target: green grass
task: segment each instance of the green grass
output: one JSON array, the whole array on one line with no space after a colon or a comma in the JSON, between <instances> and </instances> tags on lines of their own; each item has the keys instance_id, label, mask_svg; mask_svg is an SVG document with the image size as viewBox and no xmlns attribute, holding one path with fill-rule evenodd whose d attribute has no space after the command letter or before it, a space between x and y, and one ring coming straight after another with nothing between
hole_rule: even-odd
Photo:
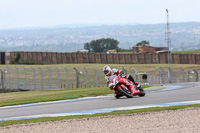
<instances>
[{"instance_id":1,"label":"green grass","mask_svg":"<svg viewBox=\"0 0 200 133\"><path fill-rule=\"evenodd\" d=\"M109 113L102 113L90 115L80 115L70 116L54 117L48 117L38 118L30 119L18 120L2 121L0 122L0 126L5 126L17 124L21 124L34 123L40 122L57 121L71 119L89 118L93 117L106 116L113 115L130 114L137 113L150 112L154 112L168 110L175 110L188 108L193 107L200 107L200 104L194 104L192 105L183 105L177 106L161 107L156 107L141 109L130 110L120 111L116 111Z\"/></svg>"},{"instance_id":2,"label":"green grass","mask_svg":"<svg viewBox=\"0 0 200 133\"><path fill-rule=\"evenodd\" d=\"M44 84L43 84L46 89L49 88L49 72L47 69L48 66L51 70L51 80L53 84L57 86L58 80L58 73L55 68L58 68L60 71L60 82L62 87L60 88L67 88L66 73L67 72L63 69L66 68L69 70L68 76L69 78L69 88L73 88L76 87L76 73L74 69L74 67L83 72L83 74L79 75L80 83L80 87L83 88L86 86L86 74L83 68L86 68L88 71L89 86L91 87L95 87L96 83L96 77L95 73L93 69L94 67L98 72L98 86L102 87L106 87L105 76L103 73L102 68L107 64L55 64L57 65L8 65L11 69L11 80L9 80L9 75L8 70L5 65L0 65L0 69L5 70L5 82L6 83L8 88L9 81L11 81L11 84L15 84L19 83L19 89L20 88L25 89L29 89L27 85L26 87L25 72L23 66L27 69L27 79L28 85L31 84L33 85L34 81L33 71L31 67L35 68L36 72L35 75L37 85L37 89L40 90L41 86L41 73L38 67L43 68L43 80ZM158 74L158 69L157 71L156 67L161 67L164 69L168 68L168 64L108 64L112 68L116 68L120 69L124 68L126 69L128 74L130 74L134 76L134 71L130 68L134 67L137 71L139 73L143 73ZM191 69L194 68L199 71L199 65L195 64L172 64L171 67L174 71L180 71L179 68L181 67L185 70ZM17 80L17 72L15 66L19 67L19 82Z\"/></svg>"},{"instance_id":3,"label":"green grass","mask_svg":"<svg viewBox=\"0 0 200 133\"><path fill-rule=\"evenodd\" d=\"M200 49L197 49L195 50L182 51L172 51L172 53L180 53L184 54L191 53L200 53Z\"/></svg>"},{"instance_id":4,"label":"green grass","mask_svg":"<svg viewBox=\"0 0 200 133\"><path fill-rule=\"evenodd\" d=\"M107 88L105 87L103 88L85 88L67 89L63 89L49 90L31 91L21 92L3 93L0 94L1 99L0 100L0 107L5 106L15 105L22 104L36 103L41 102L54 101L67 99L71 99L83 97L93 96L104 95L112 93L114 93Z\"/></svg>"},{"instance_id":5,"label":"green grass","mask_svg":"<svg viewBox=\"0 0 200 133\"><path fill-rule=\"evenodd\" d=\"M148 72L146 73L153 72L157 72L156 66L157 67L168 68L168 64L55 64L57 65L6 65L8 66L14 70L15 70L15 66L19 67L20 70L23 70L23 66L26 68L31 70L31 66L39 71L38 67L42 68L46 68L45 69L48 67L55 70L56 67L60 69L66 68L74 72L75 72L74 67L81 70L84 68L93 70L92 69L94 68L101 71L103 75L102 68L104 67L102 66L108 65L112 68L115 68L120 69L124 68L130 71L133 66L138 72ZM199 68L199 65L193 64L172 64L171 67L175 69L182 67L183 69L198 68ZM4 70L8 70L7 69L5 65L0 65L0 68Z\"/></svg>"},{"instance_id":6,"label":"green grass","mask_svg":"<svg viewBox=\"0 0 200 133\"><path fill-rule=\"evenodd\" d=\"M118 54L133 54L133 51L128 51L126 52L118 52Z\"/></svg>"},{"instance_id":7,"label":"green grass","mask_svg":"<svg viewBox=\"0 0 200 133\"><path fill-rule=\"evenodd\" d=\"M95 96L111 94L115 93L112 91L107 87L102 87L104 88L83 88L65 89L46 90L34 91L19 92L5 93L0 93L0 107L5 106L17 105L22 104L36 103L40 102L55 101L59 100L72 99L84 97ZM141 86L144 88L148 87L150 86Z\"/></svg>"}]
</instances>

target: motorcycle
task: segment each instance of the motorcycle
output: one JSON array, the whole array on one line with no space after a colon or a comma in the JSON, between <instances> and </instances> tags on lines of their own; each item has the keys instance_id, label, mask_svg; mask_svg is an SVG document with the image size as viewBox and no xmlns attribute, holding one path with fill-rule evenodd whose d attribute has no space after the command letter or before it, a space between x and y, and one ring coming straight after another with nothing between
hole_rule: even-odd
<instances>
[{"instance_id":1,"label":"motorcycle","mask_svg":"<svg viewBox=\"0 0 200 133\"><path fill-rule=\"evenodd\" d=\"M112 88L115 92L115 98L117 98L117 99L121 97L122 96L126 96L128 98L133 98L133 96L137 96L137 95L141 97L145 96L146 93L145 92L141 86L140 85L136 86L134 85L132 81L131 81L126 78L124 78L120 76L118 76L114 75L110 77L111 84L110 82L109 86L111 90Z\"/></svg>"}]
</instances>

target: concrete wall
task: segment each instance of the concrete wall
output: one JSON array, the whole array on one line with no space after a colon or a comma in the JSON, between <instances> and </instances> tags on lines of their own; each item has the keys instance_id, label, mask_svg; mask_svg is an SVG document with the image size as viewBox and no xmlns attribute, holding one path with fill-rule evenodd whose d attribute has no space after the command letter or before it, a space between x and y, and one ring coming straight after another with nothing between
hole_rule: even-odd
<instances>
[{"instance_id":1,"label":"concrete wall","mask_svg":"<svg viewBox=\"0 0 200 133\"><path fill-rule=\"evenodd\" d=\"M96 53L98 54L92 53L66 53L46 52L20 52L21 57L21 61L22 60L29 62L33 62L37 64L61 64L82 63L88 63L109 64L160 64L167 64L168 62L168 54L164 53L160 54L114 54ZM172 63L175 64L200 64L200 54L172 54L171 59L172 57ZM17 52L6 52L5 56L6 64L10 64L14 59L17 54Z\"/></svg>"}]
</instances>

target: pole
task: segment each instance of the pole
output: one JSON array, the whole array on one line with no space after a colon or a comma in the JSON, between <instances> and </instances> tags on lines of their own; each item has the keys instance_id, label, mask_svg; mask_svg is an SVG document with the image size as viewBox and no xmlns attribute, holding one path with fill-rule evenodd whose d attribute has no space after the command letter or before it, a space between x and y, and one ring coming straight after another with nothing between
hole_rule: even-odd
<instances>
[{"instance_id":1,"label":"pole","mask_svg":"<svg viewBox=\"0 0 200 133\"><path fill-rule=\"evenodd\" d=\"M98 73L96 69L93 69L96 75L96 87L98 87Z\"/></svg>"},{"instance_id":2,"label":"pole","mask_svg":"<svg viewBox=\"0 0 200 133\"><path fill-rule=\"evenodd\" d=\"M34 82L34 90L36 90L36 81L35 74L35 70L32 66L31 69L33 70Z\"/></svg>"},{"instance_id":3,"label":"pole","mask_svg":"<svg viewBox=\"0 0 200 133\"><path fill-rule=\"evenodd\" d=\"M0 69L1 73L1 78L2 86L2 90L4 87L4 80L3 73L4 75L3 70Z\"/></svg>"},{"instance_id":4,"label":"pole","mask_svg":"<svg viewBox=\"0 0 200 133\"><path fill-rule=\"evenodd\" d=\"M161 75L162 77L161 71L157 66L156 68L159 72L159 83L162 84L162 78Z\"/></svg>"},{"instance_id":5,"label":"pole","mask_svg":"<svg viewBox=\"0 0 200 133\"><path fill-rule=\"evenodd\" d=\"M76 88L79 88L80 81L79 80L79 75L83 74L82 73L81 71L79 72L74 66L74 70L76 71Z\"/></svg>"},{"instance_id":6,"label":"pole","mask_svg":"<svg viewBox=\"0 0 200 133\"><path fill-rule=\"evenodd\" d=\"M43 78L43 71L39 66L39 69L41 73L41 83L42 91L44 87Z\"/></svg>"},{"instance_id":7,"label":"pole","mask_svg":"<svg viewBox=\"0 0 200 133\"><path fill-rule=\"evenodd\" d=\"M86 68L83 68L83 69L86 73L86 88L88 88L88 72Z\"/></svg>"},{"instance_id":8,"label":"pole","mask_svg":"<svg viewBox=\"0 0 200 133\"><path fill-rule=\"evenodd\" d=\"M52 89L52 85L51 76L51 69L47 67L47 69L49 72L49 79L50 89Z\"/></svg>"},{"instance_id":9,"label":"pole","mask_svg":"<svg viewBox=\"0 0 200 133\"><path fill-rule=\"evenodd\" d=\"M9 67L7 66L5 67L8 69L9 75L9 89L11 89L11 72L9 71L11 71Z\"/></svg>"},{"instance_id":10,"label":"pole","mask_svg":"<svg viewBox=\"0 0 200 133\"><path fill-rule=\"evenodd\" d=\"M27 71L25 67L23 67L23 68L25 72L25 89L29 88L27 86Z\"/></svg>"},{"instance_id":11,"label":"pole","mask_svg":"<svg viewBox=\"0 0 200 133\"><path fill-rule=\"evenodd\" d=\"M67 85L67 88L69 88L69 80L68 73L68 69L64 68L66 72Z\"/></svg>"},{"instance_id":12,"label":"pole","mask_svg":"<svg viewBox=\"0 0 200 133\"><path fill-rule=\"evenodd\" d=\"M193 70L195 72L196 76L196 82L200 81L199 80L198 72L194 67Z\"/></svg>"},{"instance_id":13,"label":"pole","mask_svg":"<svg viewBox=\"0 0 200 133\"><path fill-rule=\"evenodd\" d=\"M171 44L170 33L169 20L169 16L168 9L166 9L167 15L167 19L166 34L166 40L168 48L168 69L169 67L168 71L169 83L171 83L171 75L170 71L171 67Z\"/></svg>"},{"instance_id":14,"label":"pole","mask_svg":"<svg viewBox=\"0 0 200 133\"><path fill-rule=\"evenodd\" d=\"M15 66L15 68L17 71L17 84L18 88L16 89L20 88L19 81L19 71L18 67Z\"/></svg>"},{"instance_id":15,"label":"pole","mask_svg":"<svg viewBox=\"0 0 200 133\"><path fill-rule=\"evenodd\" d=\"M58 88L61 88L60 77L60 73L59 75L60 72L58 68L55 68L58 74Z\"/></svg>"},{"instance_id":16,"label":"pole","mask_svg":"<svg viewBox=\"0 0 200 133\"><path fill-rule=\"evenodd\" d=\"M137 82L137 70L136 69L132 67L132 69L135 73L135 79Z\"/></svg>"}]
</instances>

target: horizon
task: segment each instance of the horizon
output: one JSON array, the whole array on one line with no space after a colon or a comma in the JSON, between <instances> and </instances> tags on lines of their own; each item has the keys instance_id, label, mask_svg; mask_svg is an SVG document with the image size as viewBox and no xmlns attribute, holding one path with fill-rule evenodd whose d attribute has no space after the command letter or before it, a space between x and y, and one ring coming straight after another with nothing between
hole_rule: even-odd
<instances>
[{"instance_id":1,"label":"horizon","mask_svg":"<svg viewBox=\"0 0 200 133\"><path fill-rule=\"evenodd\" d=\"M4 31L9 30L24 30L39 29L47 29L51 28L52 29L64 27L65 28L76 28L89 27L104 26L131 26L146 25L154 25L167 24L165 23L159 23L151 24L135 23L123 23L107 24L100 24L102 23L97 24L93 23L95 24L61 24L57 25L41 26L37 26L23 27L15 28L11 28L3 29L5 28L0 28L0 30ZM187 22L170 22L170 26L171 24L186 23L200 23L200 21L189 21Z\"/></svg>"}]
</instances>

